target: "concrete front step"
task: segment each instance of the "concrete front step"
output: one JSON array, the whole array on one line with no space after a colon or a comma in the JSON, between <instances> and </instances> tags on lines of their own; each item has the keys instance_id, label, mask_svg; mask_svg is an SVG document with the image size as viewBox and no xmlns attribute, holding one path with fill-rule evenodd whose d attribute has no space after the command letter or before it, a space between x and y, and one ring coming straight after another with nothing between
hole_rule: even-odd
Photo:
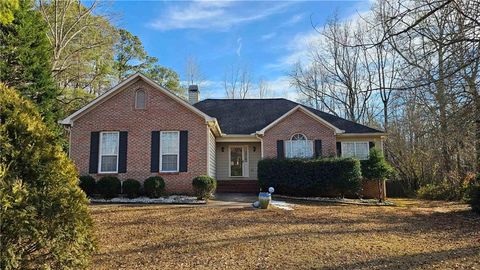
<instances>
[{"instance_id":1,"label":"concrete front step","mask_svg":"<svg viewBox=\"0 0 480 270\"><path fill-rule=\"evenodd\" d=\"M217 180L217 192L222 193L253 193L255 194L259 192L260 188L257 180Z\"/></svg>"}]
</instances>

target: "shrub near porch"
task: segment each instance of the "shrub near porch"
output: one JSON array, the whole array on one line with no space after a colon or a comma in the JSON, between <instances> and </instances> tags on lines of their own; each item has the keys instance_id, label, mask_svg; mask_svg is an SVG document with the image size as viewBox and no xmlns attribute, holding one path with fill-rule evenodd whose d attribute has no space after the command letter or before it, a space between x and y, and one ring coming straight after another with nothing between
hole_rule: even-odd
<instances>
[{"instance_id":1,"label":"shrub near porch","mask_svg":"<svg viewBox=\"0 0 480 270\"><path fill-rule=\"evenodd\" d=\"M258 164L258 178L262 190L267 190L270 186L274 187L277 193L285 195L300 196L356 196L361 188L361 169L359 160L348 158L326 158L324 159L311 160L295 159L267 159L261 160Z\"/></svg>"}]
</instances>

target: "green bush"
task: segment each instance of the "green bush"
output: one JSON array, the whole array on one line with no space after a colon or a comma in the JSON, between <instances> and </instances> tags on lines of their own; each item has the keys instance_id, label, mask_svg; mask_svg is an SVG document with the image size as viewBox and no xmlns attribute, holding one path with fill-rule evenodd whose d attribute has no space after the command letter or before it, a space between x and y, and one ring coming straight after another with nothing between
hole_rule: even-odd
<instances>
[{"instance_id":1,"label":"green bush","mask_svg":"<svg viewBox=\"0 0 480 270\"><path fill-rule=\"evenodd\" d=\"M386 161L381 151L376 148L372 148L369 153L369 159L361 161L361 169L363 178L370 180L385 180L393 174L393 168Z\"/></svg>"},{"instance_id":2,"label":"green bush","mask_svg":"<svg viewBox=\"0 0 480 270\"><path fill-rule=\"evenodd\" d=\"M96 193L95 192L96 181L95 180L92 176L88 175L83 175L85 176L80 176L79 181L80 179L79 185L81 189L85 192L87 196L91 196Z\"/></svg>"},{"instance_id":3,"label":"green bush","mask_svg":"<svg viewBox=\"0 0 480 270\"><path fill-rule=\"evenodd\" d=\"M360 163L358 160L349 158L326 158L322 159L311 160L295 159L265 159L258 162L258 176L260 187L264 190L271 186L275 188L275 192L280 194L298 196L353 196L357 195L361 188L361 174Z\"/></svg>"},{"instance_id":4,"label":"green bush","mask_svg":"<svg viewBox=\"0 0 480 270\"><path fill-rule=\"evenodd\" d=\"M6 87L0 83L0 221L1 242L0 247L0 269L83 269L88 267L90 257L95 250L95 245L92 220L89 214L87 198L78 185L78 175L75 166L58 145L54 145L55 136L42 121L41 117L32 103L23 98L14 90Z\"/></svg>"},{"instance_id":5,"label":"green bush","mask_svg":"<svg viewBox=\"0 0 480 270\"><path fill-rule=\"evenodd\" d=\"M460 188L445 181L438 184L428 184L419 188L417 191L417 197L422 199L431 200L446 200L448 201L461 200L464 196L466 188Z\"/></svg>"},{"instance_id":6,"label":"green bush","mask_svg":"<svg viewBox=\"0 0 480 270\"><path fill-rule=\"evenodd\" d=\"M384 158L383 153L377 148L372 148L369 153L369 159L361 161L361 167L362 175L365 180L377 181L378 195L380 201L384 200L383 193L383 189L381 183L386 180L393 174L393 168L388 164Z\"/></svg>"},{"instance_id":7,"label":"green bush","mask_svg":"<svg viewBox=\"0 0 480 270\"><path fill-rule=\"evenodd\" d=\"M105 199L110 199L116 197L117 197L121 190L121 183L119 179L117 177L113 176L105 176L101 178L100 178L96 185L96 188L99 194Z\"/></svg>"},{"instance_id":8,"label":"green bush","mask_svg":"<svg viewBox=\"0 0 480 270\"><path fill-rule=\"evenodd\" d=\"M154 176L146 179L144 183L144 191L147 196L151 198L157 198L161 196L165 188L165 183L163 178L159 176Z\"/></svg>"},{"instance_id":9,"label":"green bush","mask_svg":"<svg viewBox=\"0 0 480 270\"><path fill-rule=\"evenodd\" d=\"M194 191L195 194L198 199L205 199L207 200L211 198L216 189L217 183L216 179L206 175L201 175L203 176L198 176L193 179L192 183Z\"/></svg>"},{"instance_id":10,"label":"green bush","mask_svg":"<svg viewBox=\"0 0 480 270\"><path fill-rule=\"evenodd\" d=\"M422 199L437 200L442 200L453 201L464 200L468 201L468 197L469 195L468 191L470 186L474 185L475 179L475 174L468 174L464 176L461 176L457 173L453 172L445 175L443 180L438 183L430 183L425 185L421 187L417 190L417 197Z\"/></svg>"},{"instance_id":11,"label":"green bush","mask_svg":"<svg viewBox=\"0 0 480 270\"><path fill-rule=\"evenodd\" d=\"M134 179L125 179L127 180L123 181L122 186L123 193L129 198L134 198L138 197L140 190L141 185L140 182Z\"/></svg>"}]
</instances>

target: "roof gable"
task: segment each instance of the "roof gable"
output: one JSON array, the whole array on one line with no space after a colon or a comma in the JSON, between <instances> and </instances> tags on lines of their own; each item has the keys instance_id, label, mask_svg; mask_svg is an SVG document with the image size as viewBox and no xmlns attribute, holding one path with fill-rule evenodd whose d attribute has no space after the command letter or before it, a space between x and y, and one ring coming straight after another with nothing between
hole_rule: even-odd
<instances>
[{"instance_id":1,"label":"roof gable","mask_svg":"<svg viewBox=\"0 0 480 270\"><path fill-rule=\"evenodd\" d=\"M187 108L198 115L203 118L207 121L216 122L216 119L206 114L193 106L186 101L172 93L172 92L151 80L147 77L140 73L135 73L106 92L102 95L93 100L89 103L83 107L59 122L60 124L69 125L73 125L74 121L95 108L122 91L127 88L130 84L140 79L144 81L153 87L153 88L158 90Z\"/></svg>"},{"instance_id":2,"label":"roof gable","mask_svg":"<svg viewBox=\"0 0 480 270\"><path fill-rule=\"evenodd\" d=\"M344 133L344 130L341 130L336 127L319 116L308 110L301 105L298 105L292 109L262 129L256 132L257 134L261 134L262 135L269 129L276 125L284 119L292 114L297 111L301 111L315 120L321 123L335 131L335 133Z\"/></svg>"}]
</instances>

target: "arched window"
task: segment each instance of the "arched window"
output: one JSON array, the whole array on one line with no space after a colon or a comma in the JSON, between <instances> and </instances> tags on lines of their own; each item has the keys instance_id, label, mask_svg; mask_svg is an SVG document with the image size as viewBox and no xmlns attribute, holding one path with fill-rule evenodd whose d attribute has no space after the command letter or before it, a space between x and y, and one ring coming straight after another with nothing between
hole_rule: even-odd
<instances>
[{"instance_id":1,"label":"arched window","mask_svg":"<svg viewBox=\"0 0 480 270\"><path fill-rule=\"evenodd\" d=\"M136 91L135 96L135 109L145 109L146 105L146 94L144 90L140 89Z\"/></svg>"},{"instance_id":2,"label":"arched window","mask_svg":"<svg viewBox=\"0 0 480 270\"><path fill-rule=\"evenodd\" d=\"M309 141L306 136L302 134L298 133L293 135L292 135L291 139L285 142L286 146L285 149L285 153L287 158L309 158L313 157L313 143L310 139Z\"/></svg>"}]
</instances>

